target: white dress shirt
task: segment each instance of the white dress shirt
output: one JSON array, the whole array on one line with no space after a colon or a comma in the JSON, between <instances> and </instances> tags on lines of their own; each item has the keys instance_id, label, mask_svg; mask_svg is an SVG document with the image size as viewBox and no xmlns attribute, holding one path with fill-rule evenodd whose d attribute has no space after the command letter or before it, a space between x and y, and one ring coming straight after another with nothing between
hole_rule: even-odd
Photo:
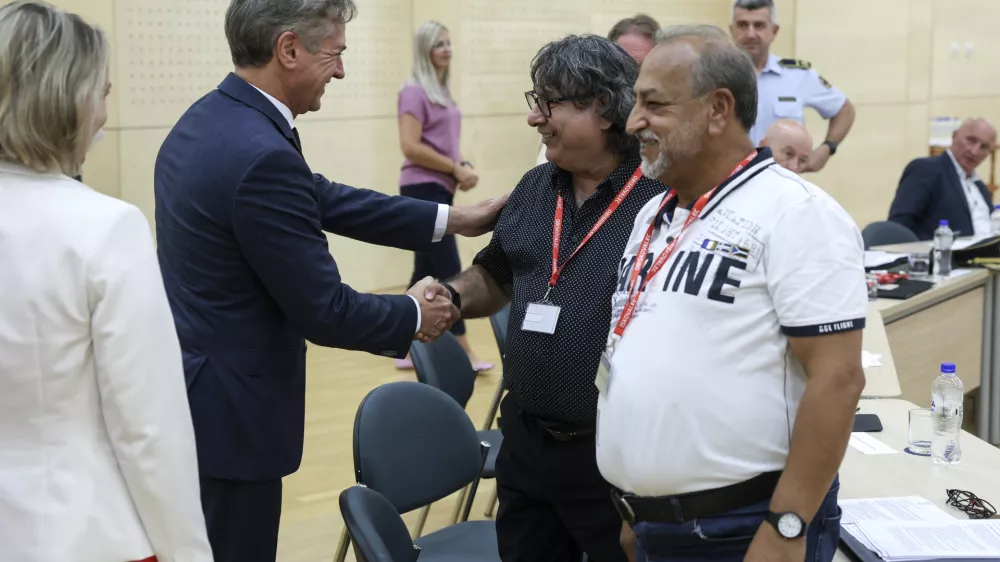
<instances>
[{"instance_id":1,"label":"white dress shirt","mask_svg":"<svg viewBox=\"0 0 1000 562\"><path fill-rule=\"evenodd\" d=\"M439 204L432 240L432 243L439 242L445 234L450 211L450 207L445 204ZM251 84L254 88L267 98L278 110L287 121L290 127L294 130L296 129L293 115L290 109L277 99L262 90ZM419 303L415 297L408 295L412 299L417 308L417 326L416 331L419 331L422 320L421 311Z\"/></svg>"},{"instance_id":2,"label":"white dress shirt","mask_svg":"<svg viewBox=\"0 0 1000 562\"><path fill-rule=\"evenodd\" d=\"M178 338L166 296L148 221L135 206L99 193L63 174L42 173L12 163L0 163L0 284L0 560L15 562L81 561L100 562L140 560L155 554L161 562L200 562L213 560L201 505L196 450Z\"/></svg>"},{"instance_id":3,"label":"white dress shirt","mask_svg":"<svg viewBox=\"0 0 1000 562\"><path fill-rule=\"evenodd\" d=\"M967 201L975 233L960 233L964 236L973 236L977 238L989 236L992 230L990 216L993 210L989 206L988 202L984 199L976 183L980 178L974 170L971 175L966 173L959 164L950 150L946 151L954 166Z\"/></svg>"}]
</instances>

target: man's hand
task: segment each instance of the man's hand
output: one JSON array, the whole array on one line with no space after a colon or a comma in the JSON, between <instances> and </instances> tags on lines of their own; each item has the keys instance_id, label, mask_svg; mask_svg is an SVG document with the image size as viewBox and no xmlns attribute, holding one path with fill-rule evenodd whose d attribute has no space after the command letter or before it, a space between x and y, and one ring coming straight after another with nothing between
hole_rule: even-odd
<instances>
[{"instance_id":1,"label":"man's hand","mask_svg":"<svg viewBox=\"0 0 1000 562\"><path fill-rule=\"evenodd\" d=\"M443 286L430 277L425 277L405 293L415 297L420 306L421 314L421 323L420 328L414 338L425 343L436 339L453 324L460 319L460 311L453 304L450 292Z\"/></svg>"},{"instance_id":2,"label":"man's hand","mask_svg":"<svg viewBox=\"0 0 1000 562\"><path fill-rule=\"evenodd\" d=\"M792 540L787 540L781 537L771 524L764 522L758 530L744 558L744 562L801 562L805 560L807 543L805 536Z\"/></svg>"},{"instance_id":3,"label":"man's hand","mask_svg":"<svg viewBox=\"0 0 1000 562\"><path fill-rule=\"evenodd\" d=\"M825 167L831 155L830 153L830 149L827 145L823 144L811 152L807 165L806 172L819 172Z\"/></svg>"},{"instance_id":4,"label":"man's hand","mask_svg":"<svg viewBox=\"0 0 1000 562\"><path fill-rule=\"evenodd\" d=\"M491 231L494 227L498 217L509 197L509 192L507 194L469 205L453 206L450 210L445 234L455 234L470 237L476 237Z\"/></svg>"}]
</instances>

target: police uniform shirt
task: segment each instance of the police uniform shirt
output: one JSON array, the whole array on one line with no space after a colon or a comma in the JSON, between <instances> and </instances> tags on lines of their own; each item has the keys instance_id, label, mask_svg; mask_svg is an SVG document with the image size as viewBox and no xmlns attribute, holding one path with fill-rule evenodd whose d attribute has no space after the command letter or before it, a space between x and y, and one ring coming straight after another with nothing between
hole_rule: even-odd
<instances>
[{"instance_id":1,"label":"police uniform shirt","mask_svg":"<svg viewBox=\"0 0 1000 562\"><path fill-rule=\"evenodd\" d=\"M673 495L727 486L785 467L796 414L807 381L803 367L790 352L787 337L807 337L863 329L868 305L863 266L863 241L855 222L831 196L775 163L769 149L762 149L757 158L722 186L679 240L673 255L647 285L632 320L612 355L610 380L598 400L597 457L602 476L617 488L642 496ZM618 269L619 281L612 302L612 329L622 311L635 254L663 198L657 196L640 211ZM649 247L641 275L682 228L688 210L667 208Z\"/></svg>"},{"instance_id":2,"label":"police uniform shirt","mask_svg":"<svg viewBox=\"0 0 1000 562\"><path fill-rule=\"evenodd\" d=\"M473 263L483 266L501 286L513 285L507 341L503 364L503 376L510 396L523 412L535 417L558 422L593 424L596 416L597 389L594 385L594 376L604 347L611 310L610 297L617 283L617 263L623 252L636 215L646 202L665 191L666 187L655 180L643 177L604 225L564 268L549 298L560 310L554 334L521 330L528 305L539 302L545 294L552 271L552 241L557 193L565 198L559 265L564 263L641 163L637 156L624 160L579 208L576 203L570 175L550 162L530 170L519 182L499 218L488 246L477 255Z\"/></svg>"},{"instance_id":3,"label":"police uniform shirt","mask_svg":"<svg viewBox=\"0 0 1000 562\"><path fill-rule=\"evenodd\" d=\"M780 59L772 53L758 77L758 109L756 122L750 133L751 139L758 147L770 125L781 119L791 119L804 124L804 111L807 106L813 108L825 119L829 120L840 112L847 100L846 96L823 78L806 62L793 59Z\"/></svg>"}]
</instances>

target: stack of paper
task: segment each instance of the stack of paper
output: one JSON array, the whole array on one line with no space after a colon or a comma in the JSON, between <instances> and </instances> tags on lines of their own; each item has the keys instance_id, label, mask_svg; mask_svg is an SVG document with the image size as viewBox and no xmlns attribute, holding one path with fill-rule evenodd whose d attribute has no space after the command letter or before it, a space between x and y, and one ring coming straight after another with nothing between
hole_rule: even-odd
<instances>
[{"instance_id":1,"label":"stack of paper","mask_svg":"<svg viewBox=\"0 0 1000 562\"><path fill-rule=\"evenodd\" d=\"M901 562L952 559L1000 559L1000 521L957 520L924 498L916 497L865 500L842 500L840 504L843 511L842 528L884 560L888 562Z\"/></svg>"},{"instance_id":2,"label":"stack of paper","mask_svg":"<svg viewBox=\"0 0 1000 562\"><path fill-rule=\"evenodd\" d=\"M868 270L884 267L888 267L904 260L908 257L908 254L881 251L877 250L868 250L864 252L864 267Z\"/></svg>"}]
</instances>

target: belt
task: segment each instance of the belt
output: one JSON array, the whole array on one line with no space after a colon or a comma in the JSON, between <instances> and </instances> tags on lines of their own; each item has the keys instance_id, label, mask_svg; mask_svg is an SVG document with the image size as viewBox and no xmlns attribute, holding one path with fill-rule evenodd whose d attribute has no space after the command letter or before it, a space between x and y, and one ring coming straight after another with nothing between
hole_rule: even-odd
<instances>
[{"instance_id":1,"label":"belt","mask_svg":"<svg viewBox=\"0 0 1000 562\"><path fill-rule=\"evenodd\" d=\"M612 501L623 520L631 525L641 521L668 523L681 523L703 517L720 514L771 499L782 472L778 471L762 474L749 480L725 487L679 495L659 497L642 497L623 492L613 487L611 493Z\"/></svg>"}]
</instances>

